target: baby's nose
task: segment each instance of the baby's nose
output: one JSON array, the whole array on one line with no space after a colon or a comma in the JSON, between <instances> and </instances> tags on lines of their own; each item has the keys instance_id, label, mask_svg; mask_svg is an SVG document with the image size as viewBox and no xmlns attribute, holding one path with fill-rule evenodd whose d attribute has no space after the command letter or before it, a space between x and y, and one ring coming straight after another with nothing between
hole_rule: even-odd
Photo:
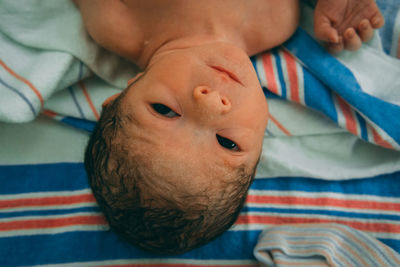
<instances>
[{"instance_id":1,"label":"baby's nose","mask_svg":"<svg viewBox=\"0 0 400 267\"><path fill-rule=\"evenodd\" d=\"M195 102L205 111L220 114L228 113L231 108L231 103L228 98L224 96L218 91L214 90L207 86L198 86L194 88L193 95Z\"/></svg>"}]
</instances>

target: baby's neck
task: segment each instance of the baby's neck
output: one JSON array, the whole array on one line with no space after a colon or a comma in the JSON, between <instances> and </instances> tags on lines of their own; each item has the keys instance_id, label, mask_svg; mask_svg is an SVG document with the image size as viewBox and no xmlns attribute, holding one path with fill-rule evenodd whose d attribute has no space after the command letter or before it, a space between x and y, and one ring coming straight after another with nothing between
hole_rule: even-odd
<instances>
[{"instance_id":1,"label":"baby's neck","mask_svg":"<svg viewBox=\"0 0 400 267\"><path fill-rule=\"evenodd\" d=\"M246 1L240 0L218 1L212 0L192 1L170 0L155 0L151 1L125 1L126 8L129 14L130 24L137 46L133 53L126 57L135 61L142 70L146 68L154 55L161 51L205 44L209 42L227 42L240 48L250 56L280 44L289 37L297 26L297 1L291 0L260 0ZM288 15L282 18L284 12Z\"/></svg>"},{"instance_id":2,"label":"baby's neck","mask_svg":"<svg viewBox=\"0 0 400 267\"><path fill-rule=\"evenodd\" d=\"M164 51L206 44L212 42L226 42L231 43L243 49L246 53L251 54L252 52L247 45L246 41L240 30L238 30L237 25L238 17L231 18L226 16L222 20L220 15L215 14L217 10L205 7L194 15L193 13L194 7L188 8L186 3L194 4L194 1L178 1L171 11L172 7L161 8L157 8L158 12L152 12L147 16L138 18L142 21L137 25L141 25L141 29L143 33L142 47L137 56L136 62L143 70L148 65L154 55Z\"/></svg>"}]
</instances>

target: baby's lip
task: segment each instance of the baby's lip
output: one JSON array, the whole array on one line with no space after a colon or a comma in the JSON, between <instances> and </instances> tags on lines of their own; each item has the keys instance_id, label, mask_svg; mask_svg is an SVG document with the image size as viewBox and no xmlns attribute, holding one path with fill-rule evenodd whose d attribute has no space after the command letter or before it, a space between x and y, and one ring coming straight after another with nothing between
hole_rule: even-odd
<instances>
[{"instance_id":1,"label":"baby's lip","mask_svg":"<svg viewBox=\"0 0 400 267\"><path fill-rule=\"evenodd\" d=\"M212 66L210 67L220 72L224 73L230 77L228 78L230 78L234 81L242 85L243 86L242 82L241 82L235 74L219 66Z\"/></svg>"}]
</instances>

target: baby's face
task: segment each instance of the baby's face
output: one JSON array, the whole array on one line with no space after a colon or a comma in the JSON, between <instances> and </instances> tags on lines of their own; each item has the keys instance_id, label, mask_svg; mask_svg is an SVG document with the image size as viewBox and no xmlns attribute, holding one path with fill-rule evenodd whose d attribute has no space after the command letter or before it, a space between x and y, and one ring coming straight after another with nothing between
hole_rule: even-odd
<instances>
[{"instance_id":1,"label":"baby's face","mask_svg":"<svg viewBox=\"0 0 400 267\"><path fill-rule=\"evenodd\" d=\"M250 60L244 52L236 47L221 43L214 43L192 48L178 49L166 52L162 52L153 58L144 75L129 88L122 103L124 112L130 115L133 122L127 131L145 143L144 149L150 154L154 152L159 157L166 161L188 163L192 169L205 170L211 170L223 167L230 167L235 168L241 165L252 166L256 163L261 151L262 142L268 118L268 112L267 103Z\"/></svg>"}]
</instances>

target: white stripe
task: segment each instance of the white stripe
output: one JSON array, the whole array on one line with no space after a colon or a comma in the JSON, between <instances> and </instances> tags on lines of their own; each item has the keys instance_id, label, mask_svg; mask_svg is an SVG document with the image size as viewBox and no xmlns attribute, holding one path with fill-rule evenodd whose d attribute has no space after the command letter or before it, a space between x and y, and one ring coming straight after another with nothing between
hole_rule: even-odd
<instances>
[{"instance_id":1,"label":"white stripe","mask_svg":"<svg viewBox=\"0 0 400 267\"><path fill-rule=\"evenodd\" d=\"M346 200L365 201L370 201L384 203L400 203L400 199L397 197L386 197L369 195L357 194L347 194L328 192L313 192L295 191L281 190L283 191L275 190L257 190L251 189L248 194L252 196L277 196L281 197L292 196L297 197L316 198L314 199L321 198L331 198L346 201Z\"/></svg>"},{"instance_id":2,"label":"white stripe","mask_svg":"<svg viewBox=\"0 0 400 267\"><path fill-rule=\"evenodd\" d=\"M287 209L290 211L295 210L293 209L300 210L322 210L337 211L341 212L366 214L387 215L392 215L399 216L400 220L400 216L399 211L390 211L375 209L377 210L371 209L361 209L350 207L341 207L326 205L312 205L306 206L308 205L286 204L272 204L266 203L268 204L246 204L245 206L249 207L272 208ZM356 215L352 214L348 216L354 216ZM245 214L247 213L242 213Z\"/></svg>"},{"instance_id":3,"label":"white stripe","mask_svg":"<svg viewBox=\"0 0 400 267\"><path fill-rule=\"evenodd\" d=\"M235 224L228 230L231 231L255 231L267 229L268 227L272 227L277 225L271 224L258 224L252 223L254 224Z\"/></svg>"},{"instance_id":4,"label":"white stripe","mask_svg":"<svg viewBox=\"0 0 400 267\"><path fill-rule=\"evenodd\" d=\"M0 200L7 200L22 199L37 198L52 197L75 196L80 195L91 194L91 190L89 189L81 189L83 190L63 191L55 191L37 192L31 193L11 194L0 194Z\"/></svg>"},{"instance_id":5,"label":"white stripe","mask_svg":"<svg viewBox=\"0 0 400 267\"><path fill-rule=\"evenodd\" d=\"M13 222L23 221L30 220L38 220L45 221L43 220L63 219L76 217L83 216L90 216L88 217L102 216L102 213L98 212L79 212L77 213L68 214L56 215L51 215L31 216L23 216L4 218L0 219L0 223Z\"/></svg>"},{"instance_id":6,"label":"white stripe","mask_svg":"<svg viewBox=\"0 0 400 267\"><path fill-rule=\"evenodd\" d=\"M199 260L195 259L168 258L162 259L158 259L143 258L139 259L127 259L109 260L97 261L77 262L60 264L42 265L31 265L34 266L58 266L62 267L87 266L94 266L117 265L142 264L146 265L147 264L176 264L199 265L211 265L209 266L218 265L238 266L243 265L255 265L258 263L254 260L214 260L216 259L211 260L203 259Z\"/></svg>"},{"instance_id":7,"label":"white stripe","mask_svg":"<svg viewBox=\"0 0 400 267\"><path fill-rule=\"evenodd\" d=\"M56 204L52 205L52 204L45 206L39 205L41 206L24 206L16 208L10 208L0 209L1 213L8 213L22 211L32 211L53 210L65 210L79 208L97 207L98 205L94 202L81 202L83 203L73 204L62 204L64 205Z\"/></svg>"},{"instance_id":8,"label":"white stripe","mask_svg":"<svg viewBox=\"0 0 400 267\"><path fill-rule=\"evenodd\" d=\"M384 224L389 224L397 226L400 226L400 221L385 219L369 219L371 218L366 219L350 217L346 217L331 215L325 215L308 213L294 214L289 214L291 215L274 212L249 212L242 216L248 217L257 216L273 217L288 218L296 218L315 219L328 220L332 221L332 220L344 222L351 222L364 223L371 224L369 223Z\"/></svg>"},{"instance_id":9,"label":"white stripe","mask_svg":"<svg viewBox=\"0 0 400 267\"><path fill-rule=\"evenodd\" d=\"M271 227L275 227L277 225L275 224L235 224L228 230L231 231L260 231L265 230ZM369 231L368 234L369 234L375 238L380 239L387 239L400 240L400 233L381 232Z\"/></svg>"},{"instance_id":10,"label":"white stripe","mask_svg":"<svg viewBox=\"0 0 400 267\"><path fill-rule=\"evenodd\" d=\"M277 86L277 94L280 96L282 96L282 87L279 79L277 63L277 56L271 53L271 57L273 70L274 79Z\"/></svg>"},{"instance_id":11,"label":"white stripe","mask_svg":"<svg viewBox=\"0 0 400 267\"><path fill-rule=\"evenodd\" d=\"M304 105L305 105L305 95L304 90L305 92L304 83L304 75L302 66L296 60L296 69L298 81L299 99L301 104Z\"/></svg>"},{"instance_id":12,"label":"white stripe","mask_svg":"<svg viewBox=\"0 0 400 267\"><path fill-rule=\"evenodd\" d=\"M287 62L284 56L285 51L284 53L281 49L278 53L279 57L280 57L282 69L284 80L286 87L286 98L293 101L291 93L292 84L291 84L288 72L287 63Z\"/></svg>"},{"instance_id":13,"label":"white stripe","mask_svg":"<svg viewBox=\"0 0 400 267\"><path fill-rule=\"evenodd\" d=\"M400 40L400 10L399 10L396 16L393 28L392 40L392 44L391 48L390 53L391 56L396 57L398 52L400 52L400 51L397 51Z\"/></svg>"},{"instance_id":14,"label":"white stripe","mask_svg":"<svg viewBox=\"0 0 400 267\"><path fill-rule=\"evenodd\" d=\"M0 237L8 237L25 236L29 236L47 234L60 234L68 232L87 231L109 231L109 226L107 225L74 225L72 226L55 227L25 230L0 231Z\"/></svg>"},{"instance_id":15,"label":"white stripe","mask_svg":"<svg viewBox=\"0 0 400 267\"><path fill-rule=\"evenodd\" d=\"M262 59L262 58L261 54L260 56L257 56L256 61L257 73L259 78L260 84L263 87L267 87L267 82L265 74L265 71Z\"/></svg>"},{"instance_id":16,"label":"white stripe","mask_svg":"<svg viewBox=\"0 0 400 267\"><path fill-rule=\"evenodd\" d=\"M335 108L335 109L337 116L337 124L344 129L346 129L346 120L343 114L339 104L338 101L336 93L332 92L331 95L331 97L333 101Z\"/></svg>"}]
</instances>

